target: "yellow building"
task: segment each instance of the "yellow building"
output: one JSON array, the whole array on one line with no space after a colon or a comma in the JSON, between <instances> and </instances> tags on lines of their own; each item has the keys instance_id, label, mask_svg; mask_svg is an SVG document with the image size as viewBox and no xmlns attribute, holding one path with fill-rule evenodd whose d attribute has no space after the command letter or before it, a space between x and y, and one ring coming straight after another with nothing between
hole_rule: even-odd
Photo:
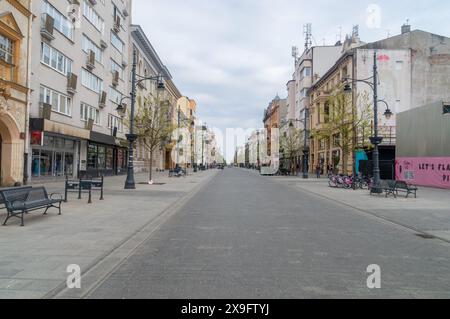
<instances>
[{"instance_id":1,"label":"yellow building","mask_svg":"<svg viewBox=\"0 0 450 319\"><path fill-rule=\"evenodd\" d=\"M0 186L14 186L24 182L24 159L27 151L26 146L28 121L29 81L29 51L30 39L29 34L32 17L29 0L9 0L0 2L0 168Z\"/></svg>"},{"instance_id":2,"label":"yellow building","mask_svg":"<svg viewBox=\"0 0 450 319\"><path fill-rule=\"evenodd\" d=\"M312 132L321 130L328 122L331 109L330 101L330 97L343 89L343 80L349 76L353 66L353 52L349 51L343 55L331 69L311 87L309 92L310 98L310 127ZM328 174L330 168L341 173L350 174L353 166L352 159L352 152L347 152L345 160L343 152L339 145L340 134L337 133L327 138L320 138L312 134L310 141L310 172L314 174L319 166L322 174ZM348 108L352 107L350 102ZM343 163L346 163L345 168Z\"/></svg>"},{"instance_id":3,"label":"yellow building","mask_svg":"<svg viewBox=\"0 0 450 319\"><path fill-rule=\"evenodd\" d=\"M177 146L178 151L174 155L173 159L175 163L182 164L189 167L193 165L194 159L194 155L193 153L195 145L193 144L194 138L195 119L196 121L195 114L197 105L195 101L185 96L183 96L178 99L177 104L177 111L174 115L174 123L183 130L179 132L181 132L188 136L184 136L182 141ZM176 141L176 134L175 136L175 143Z\"/></svg>"}]
</instances>

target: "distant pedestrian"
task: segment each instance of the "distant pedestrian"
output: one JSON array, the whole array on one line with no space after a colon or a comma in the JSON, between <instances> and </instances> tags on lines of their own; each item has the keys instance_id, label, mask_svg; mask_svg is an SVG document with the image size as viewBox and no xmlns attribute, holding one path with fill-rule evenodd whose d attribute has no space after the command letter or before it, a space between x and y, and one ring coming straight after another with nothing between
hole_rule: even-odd
<instances>
[{"instance_id":1,"label":"distant pedestrian","mask_svg":"<svg viewBox=\"0 0 450 319\"><path fill-rule=\"evenodd\" d=\"M318 164L316 167L316 176L319 180L321 176L321 166Z\"/></svg>"}]
</instances>

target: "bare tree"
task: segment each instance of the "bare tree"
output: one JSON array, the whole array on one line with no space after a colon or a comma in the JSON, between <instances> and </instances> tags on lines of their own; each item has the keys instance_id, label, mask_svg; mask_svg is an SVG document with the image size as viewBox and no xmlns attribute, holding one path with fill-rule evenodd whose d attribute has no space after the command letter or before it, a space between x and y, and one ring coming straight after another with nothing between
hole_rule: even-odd
<instances>
[{"instance_id":1,"label":"bare tree","mask_svg":"<svg viewBox=\"0 0 450 319\"><path fill-rule=\"evenodd\" d=\"M354 156L356 150L371 147L370 140L372 129L373 107L366 92L358 95L354 106L350 98L344 93L339 92L334 94L330 97L320 111L324 116L324 122L321 128L312 130L312 135L320 140L324 140L328 143L330 142L336 147L340 149L342 153L342 173L347 173L348 162L350 154Z\"/></svg>"},{"instance_id":2,"label":"bare tree","mask_svg":"<svg viewBox=\"0 0 450 319\"><path fill-rule=\"evenodd\" d=\"M290 172L295 175L297 169L295 159L301 155L303 148L304 143L303 142L303 136L302 131L293 127L289 127L285 134L281 136L280 140L280 144L285 160L289 160Z\"/></svg>"},{"instance_id":3,"label":"bare tree","mask_svg":"<svg viewBox=\"0 0 450 319\"><path fill-rule=\"evenodd\" d=\"M171 115L171 107L168 101L163 101L158 97L152 97L151 95L148 97L137 96L137 109L134 120L135 122L135 133L137 136L137 142L144 146L145 150L149 153L150 157L149 166L149 184L153 183L152 177L153 165L153 159L155 151L166 141L170 140L173 132L177 128L177 124L173 122Z\"/></svg>"}]
</instances>

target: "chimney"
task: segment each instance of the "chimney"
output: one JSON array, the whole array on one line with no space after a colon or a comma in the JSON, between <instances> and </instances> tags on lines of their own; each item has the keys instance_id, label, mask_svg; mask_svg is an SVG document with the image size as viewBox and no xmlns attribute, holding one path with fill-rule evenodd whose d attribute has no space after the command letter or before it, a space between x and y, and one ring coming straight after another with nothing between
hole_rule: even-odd
<instances>
[{"instance_id":1,"label":"chimney","mask_svg":"<svg viewBox=\"0 0 450 319\"><path fill-rule=\"evenodd\" d=\"M409 23L409 21L401 27L401 34L403 34L411 32L411 25Z\"/></svg>"}]
</instances>

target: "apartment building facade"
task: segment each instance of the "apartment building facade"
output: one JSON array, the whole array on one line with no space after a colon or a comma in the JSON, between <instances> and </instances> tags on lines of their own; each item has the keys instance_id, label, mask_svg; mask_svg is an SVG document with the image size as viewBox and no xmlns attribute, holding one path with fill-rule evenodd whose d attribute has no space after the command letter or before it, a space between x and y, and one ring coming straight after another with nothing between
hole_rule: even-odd
<instances>
[{"instance_id":1,"label":"apartment building facade","mask_svg":"<svg viewBox=\"0 0 450 319\"><path fill-rule=\"evenodd\" d=\"M321 46L307 47L300 57L295 56L295 70L292 77L292 80L287 83L287 94L288 111L287 120L296 130L300 130L302 137L308 136L309 126L308 120L309 116L310 97L308 91L315 82L335 63L342 53L342 44L338 42L333 46ZM292 160L296 162L294 166L302 167L305 162L302 155Z\"/></svg>"},{"instance_id":2,"label":"apartment building facade","mask_svg":"<svg viewBox=\"0 0 450 319\"><path fill-rule=\"evenodd\" d=\"M373 112L373 89L367 83L356 80L366 80L370 83L373 76L374 58L374 49L368 49L369 45L362 42L358 38L350 37L345 41L342 55L338 60L310 89L310 118L311 128L317 132L321 130L333 119L329 117L334 111L333 100L344 91L344 84L350 84L352 89L346 98L346 108L350 108L347 113L355 112L355 116L349 120L355 123L364 115L360 112L366 103ZM378 126L379 136L383 136L383 141L379 148L381 161L386 165L382 169L383 178L392 178L393 170L393 161L395 157L396 133L396 122L395 113L402 108L408 108L411 104L411 54L410 50L399 48L392 48L387 50L377 49L378 97L383 101L379 103L378 116L379 122ZM371 124L369 130L365 130L361 133L349 133L354 137L342 137L338 131L326 138L322 136L314 136L310 141L310 154L311 172L319 166L322 174L332 173L327 169L350 175L355 167L357 173L360 169L359 161L354 154L358 152L363 152L363 158L371 158L371 149L369 139L373 134L373 113L367 121ZM388 106L394 114L390 119L383 116ZM349 145L347 150L342 148L344 144ZM349 142L342 141L350 138Z\"/></svg>"},{"instance_id":3,"label":"apartment building facade","mask_svg":"<svg viewBox=\"0 0 450 319\"><path fill-rule=\"evenodd\" d=\"M168 104L170 114L166 115L176 124L176 111L181 94L173 82L172 75L159 56L140 25L131 25L132 44L130 56L136 51L137 57L137 78L149 78L160 76L164 78L165 87L163 91L157 89L157 81L148 80L140 82L137 88L137 99L142 101L146 100L152 103L157 101ZM171 169L173 165L172 154L173 144L169 141L157 148L154 153L152 167L157 170ZM138 172L148 171L150 162L150 153L144 145L137 143L135 155L135 171Z\"/></svg>"},{"instance_id":4,"label":"apartment building facade","mask_svg":"<svg viewBox=\"0 0 450 319\"><path fill-rule=\"evenodd\" d=\"M11 0L0 2L0 186L15 186L23 183L26 178L24 167L28 151L27 141L28 131L28 106L30 91L30 71L29 64L31 52L30 43L30 35L32 16L29 0Z\"/></svg>"},{"instance_id":5,"label":"apartment building facade","mask_svg":"<svg viewBox=\"0 0 450 319\"><path fill-rule=\"evenodd\" d=\"M264 166L269 167L274 171L278 170L280 162L279 153L280 150L279 145L279 138L280 130L281 126L282 116L286 116L287 112L287 99L282 99L277 95L269 104L267 108L264 112L264 117L263 121L265 130L266 142L265 148L267 152L266 153L261 160L261 164Z\"/></svg>"},{"instance_id":6,"label":"apartment building facade","mask_svg":"<svg viewBox=\"0 0 450 319\"><path fill-rule=\"evenodd\" d=\"M33 2L32 12L36 17L33 23L32 34L33 38L32 51L36 53L31 60L31 87L30 134L30 148L28 173L32 180L44 180L87 175L93 176L122 174L126 172L128 152L125 135L127 131L124 121L126 113L121 106L130 91L129 77L130 71L131 15L131 0L103 0L99 1L83 0L42 0Z\"/></svg>"}]
</instances>

